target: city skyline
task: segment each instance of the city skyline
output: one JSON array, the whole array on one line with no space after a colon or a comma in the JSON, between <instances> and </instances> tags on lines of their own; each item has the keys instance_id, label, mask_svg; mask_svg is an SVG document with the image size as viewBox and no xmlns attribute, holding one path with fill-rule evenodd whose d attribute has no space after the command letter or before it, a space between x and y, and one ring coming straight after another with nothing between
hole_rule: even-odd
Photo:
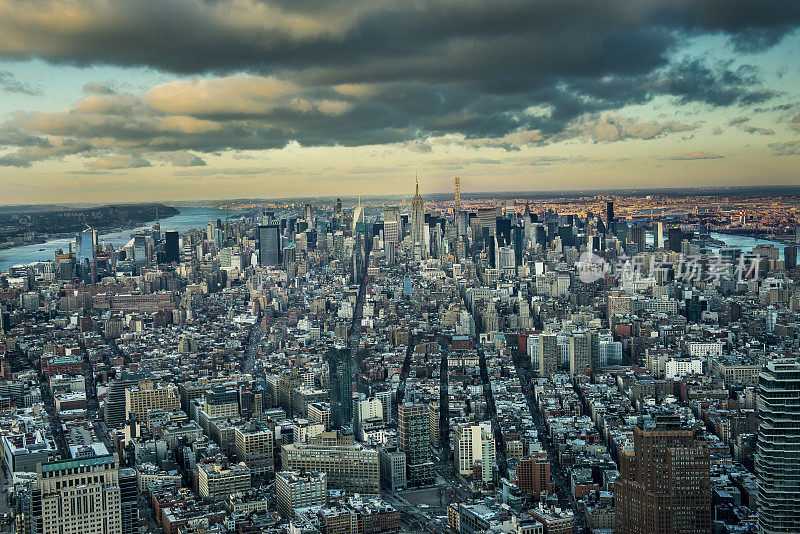
<instances>
[{"instance_id":1,"label":"city skyline","mask_svg":"<svg viewBox=\"0 0 800 534\"><path fill-rule=\"evenodd\" d=\"M4 204L186 200L407 193L418 171L422 194L451 192L453 176L462 177L464 194L481 190L522 191L800 184L800 70L792 60L800 51L800 5L785 0L768 5L742 0L721 9L711 1L596 4L582 0L563 2L452 3L444 0L398 6L382 2L208 2L180 0L165 7L149 2L40 0L36 4L0 1L0 174Z\"/></svg>"},{"instance_id":2,"label":"city skyline","mask_svg":"<svg viewBox=\"0 0 800 534\"><path fill-rule=\"evenodd\" d=\"M418 189L409 203L260 203L181 208L158 204L0 212L0 455L2 464L0 526L20 534L75 532L331 533L550 534L711 532L782 533L796 525L800 448L800 344L799 195L789 191L723 195L586 195L528 200L460 197L461 180L453 179L453 193L432 199Z\"/></svg>"}]
</instances>

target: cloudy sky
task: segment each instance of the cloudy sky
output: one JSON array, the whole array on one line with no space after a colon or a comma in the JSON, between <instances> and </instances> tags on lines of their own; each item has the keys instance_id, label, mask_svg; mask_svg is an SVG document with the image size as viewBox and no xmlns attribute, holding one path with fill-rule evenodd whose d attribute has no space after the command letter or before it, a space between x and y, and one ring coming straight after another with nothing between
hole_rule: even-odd
<instances>
[{"instance_id":1,"label":"cloudy sky","mask_svg":"<svg viewBox=\"0 0 800 534\"><path fill-rule=\"evenodd\" d=\"M401 1L311 0L0 0L0 203L196 199L411 192L418 171L423 192L449 192L453 176L461 175L463 191L597 189L601 188L800 183L800 3L796 0L412 0Z\"/></svg>"}]
</instances>

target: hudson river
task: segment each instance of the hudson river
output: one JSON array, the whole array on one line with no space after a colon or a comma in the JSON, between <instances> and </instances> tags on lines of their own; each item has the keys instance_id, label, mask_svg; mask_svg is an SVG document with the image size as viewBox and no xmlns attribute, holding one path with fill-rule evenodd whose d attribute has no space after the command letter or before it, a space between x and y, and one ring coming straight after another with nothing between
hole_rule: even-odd
<instances>
[{"instance_id":1,"label":"hudson river","mask_svg":"<svg viewBox=\"0 0 800 534\"><path fill-rule=\"evenodd\" d=\"M69 243L75 240L74 236L70 238L53 239L44 243L21 246L0 250L0 272L5 272L12 266L31 263L54 258L57 250L69 251ZM221 209L206 207L179 207L180 213L174 216L162 219L160 223L162 232L169 230L176 230L182 233L193 228L204 228L210 221L229 217L237 217L248 213L243 211ZM157 221L149 221L139 226L125 230L98 235L99 241L105 245L110 243L115 247L124 246L131 238L131 234L146 228L150 228Z\"/></svg>"}]
</instances>

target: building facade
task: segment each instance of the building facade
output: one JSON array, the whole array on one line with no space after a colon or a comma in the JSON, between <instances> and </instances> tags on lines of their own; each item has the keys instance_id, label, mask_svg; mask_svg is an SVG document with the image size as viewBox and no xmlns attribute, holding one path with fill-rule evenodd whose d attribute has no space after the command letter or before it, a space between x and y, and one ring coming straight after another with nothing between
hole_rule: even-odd
<instances>
[{"instance_id":1,"label":"building facade","mask_svg":"<svg viewBox=\"0 0 800 534\"><path fill-rule=\"evenodd\" d=\"M767 534L795 531L800 523L800 431L800 365L793 360L772 361L766 365L759 378L757 405L760 422L758 434L755 467L758 484L758 503L759 507L758 524L760 533Z\"/></svg>"}]
</instances>

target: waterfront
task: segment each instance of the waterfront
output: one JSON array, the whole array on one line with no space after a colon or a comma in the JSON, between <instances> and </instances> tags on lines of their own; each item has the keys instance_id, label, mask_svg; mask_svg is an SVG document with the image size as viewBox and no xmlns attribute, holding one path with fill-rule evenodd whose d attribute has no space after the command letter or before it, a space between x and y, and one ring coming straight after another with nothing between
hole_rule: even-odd
<instances>
[{"instance_id":1,"label":"waterfront","mask_svg":"<svg viewBox=\"0 0 800 534\"><path fill-rule=\"evenodd\" d=\"M0 250L0 272L6 271L13 266L29 264L54 258L57 250L67 251L71 242L75 242L75 237L54 238L43 243L27 245ZM234 210L225 210L212 207L179 207L180 214L160 220L161 231L176 230L181 233L193 228L201 228L206 226L209 221L229 217L239 217L249 212ZM153 220L132 228L101 234L97 238L104 245L111 244L115 247L124 246L131 238L131 234L151 227L157 221Z\"/></svg>"},{"instance_id":2,"label":"waterfront","mask_svg":"<svg viewBox=\"0 0 800 534\"><path fill-rule=\"evenodd\" d=\"M44 243L27 245L0 250L0 272L6 271L13 266L28 264L53 258L58 249L65 251L69 249L69 244L74 241L74 237L51 239ZM225 210L212 207L179 207L180 214L164 219L160 221L162 232L168 230L176 230L182 233L190 229L204 227L212 220L239 217L251 212L239 210ZM781 252L781 259L786 245L782 243L753 237L724 234L712 232L710 237L724 242L727 247L740 247L743 252L749 252L759 244L774 244ZM156 221L149 221L137 227L101 234L98 239L104 246L110 243L115 247L124 246L130 239L132 234L144 229L150 228ZM652 236L648 236L648 242L652 244Z\"/></svg>"}]
</instances>

